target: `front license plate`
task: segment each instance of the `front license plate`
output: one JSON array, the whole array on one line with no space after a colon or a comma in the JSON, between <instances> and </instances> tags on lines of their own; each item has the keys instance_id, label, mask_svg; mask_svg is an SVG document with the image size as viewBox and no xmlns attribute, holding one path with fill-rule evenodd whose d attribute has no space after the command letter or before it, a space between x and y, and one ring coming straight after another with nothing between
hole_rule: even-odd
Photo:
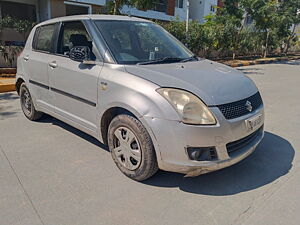
<instances>
[{"instance_id":1,"label":"front license plate","mask_svg":"<svg viewBox=\"0 0 300 225\"><path fill-rule=\"evenodd\" d=\"M263 121L263 115L261 114L258 115L249 119L245 121L246 123L246 125L249 131L250 131L254 130L262 125Z\"/></svg>"}]
</instances>

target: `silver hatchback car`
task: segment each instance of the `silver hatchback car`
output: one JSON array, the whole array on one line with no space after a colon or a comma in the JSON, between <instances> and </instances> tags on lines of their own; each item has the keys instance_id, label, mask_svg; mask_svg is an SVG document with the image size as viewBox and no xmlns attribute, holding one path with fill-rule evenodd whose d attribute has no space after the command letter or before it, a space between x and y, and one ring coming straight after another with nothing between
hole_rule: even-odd
<instances>
[{"instance_id":1,"label":"silver hatchback car","mask_svg":"<svg viewBox=\"0 0 300 225\"><path fill-rule=\"evenodd\" d=\"M147 179L156 173L158 169L182 173L188 176L195 176L230 166L240 161L253 152L263 137L264 112L262 99L256 85L247 77L236 70L218 63L196 57L181 43L161 27L150 21L133 17L100 15L84 15L53 19L36 25L30 34L25 47L18 60L16 87L20 96L21 106L26 117L31 120L38 120L45 112L91 135L108 146L114 161L118 167L126 176L139 181Z\"/></svg>"}]
</instances>

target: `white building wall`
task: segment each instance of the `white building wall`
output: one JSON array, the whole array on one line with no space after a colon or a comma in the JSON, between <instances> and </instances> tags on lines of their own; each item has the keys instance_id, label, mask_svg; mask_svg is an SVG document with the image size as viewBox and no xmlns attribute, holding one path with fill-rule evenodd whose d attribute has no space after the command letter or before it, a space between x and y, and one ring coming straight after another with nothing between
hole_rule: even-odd
<instances>
[{"instance_id":1,"label":"white building wall","mask_svg":"<svg viewBox=\"0 0 300 225\"><path fill-rule=\"evenodd\" d=\"M187 0L184 0L183 3L183 8L179 8L175 7L175 8L174 18L172 19L176 18L174 19L178 18L181 21L186 20L187 3Z\"/></svg>"},{"instance_id":2,"label":"white building wall","mask_svg":"<svg viewBox=\"0 0 300 225\"><path fill-rule=\"evenodd\" d=\"M133 7L130 7L126 5L120 10L122 14L129 15L146 18L153 19L164 20L168 21L171 20L172 16L170 16L165 13L152 10L147 10L145 11L139 10Z\"/></svg>"},{"instance_id":3,"label":"white building wall","mask_svg":"<svg viewBox=\"0 0 300 225\"><path fill-rule=\"evenodd\" d=\"M181 22L182 21L186 19L186 0L184 0L183 8L179 8L175 7L175 9L174 16L168 15L165 13L152 10L147 10L145 11L139 10L133 7L130 7L126 5L120 10L122 14L129 15L146 18L153 19L168 21L174 20L178 18Z\"/></svg>"},{"instance_id":4,"label":"white building wall","mask_svg":"<svg viewBox=\"0 0 300 225\"><path fill-rule=\"evenodd\" d=\"M217 0L190 0L190 19L195 20L201 23L204 23L205 21L204 17L205 17L210 14L210 13L215 14L217 10L215 7L216 6L217 6ZM211 6L213 6L214 7L214 11L211 11Z\"/></svg>"},{"instance_id":5,"label":"white building wall","mask_svg":"<svg viewBox=\"0 0 300 225\"><path fill-rule=\"evenodd\" d=\"M190 12L190 19L195 20L201 22L202 22L202 20L204 12L204 7L205 3L204 5L205 0L190 0L190 8L189 6Z\"/></svg>"}]
</instances>

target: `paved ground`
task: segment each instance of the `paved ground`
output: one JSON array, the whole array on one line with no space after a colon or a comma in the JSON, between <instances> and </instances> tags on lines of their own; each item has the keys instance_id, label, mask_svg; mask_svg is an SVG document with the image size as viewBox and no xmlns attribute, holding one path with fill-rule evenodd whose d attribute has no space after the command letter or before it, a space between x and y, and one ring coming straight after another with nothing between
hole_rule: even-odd
<instances>
[{"instance_id":1,"label":"paved ground","mask_svg":"<svg viewBox=\"0 0 300 225\"><path fill-rule=\"evenodd\" d=\"M206 225L215 224L275 225L279 224L300 225L300 187L299 156L296 152L300 150L300 106L299 102L300 92L300 60L284 64L261 65L239 68L256 82L262 93L266 107L266 135L256 152L241 163L221 171L194 178L184 178L179 174L160 172L153 178L143 183L134 182L121 174L113 163L109 154L99 142L87 135L55 119L47 118L40 122L31 122L25 119L20 110L18 98L14 93L0 94L0 225L7 225L132 225L152 225L156 224L171 225L200 224Z\"/></svg>"}]
</instances>

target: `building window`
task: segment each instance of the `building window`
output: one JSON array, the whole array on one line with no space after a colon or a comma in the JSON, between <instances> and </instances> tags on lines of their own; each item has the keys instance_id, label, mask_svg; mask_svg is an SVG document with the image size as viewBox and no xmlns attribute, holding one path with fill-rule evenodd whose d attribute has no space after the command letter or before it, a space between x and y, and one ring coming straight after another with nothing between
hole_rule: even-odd
<instances>
[{"instance_id":1,"label":"building window","mask_svg":"<svg viewBox=\"0 0 300 225\"><path fill-rule=\"evenodd\" d=\"M161 12L165 12L166 14L167 8L167 0L156 0L153 4L153 10L156 11Z\"/></svg>"},{"instance_id":2,"label":"building window","mask_svg":"<svg viewBox=\"0 0 300 225\"><path fill-rule=\"evenodd\" d=\"M64 3L66 4L66 16L77 15L91 14L92 12L92 6L90 5L78 3L73 2L69 2L65 1Z\"/></svg>"},{"instance_id":3,"label":"building window","mask_svg":"<svg viewBox=\"0 0 300 225\"><path fill-rule=\"evenodd\" d=\"M0 4L0 10L1 10L0 14L2 17L3 18L7 16L8 16L19 19L24 20L36 21L36 6L34 5L25 4L12 2L6 2L1 1Z\"/></svg>"},{"instance_id":4,"label":"building window","mask_svg":"<svg viewBox=\"0 0 300 225\"><path fill-rule=\"evenodd\" d=\"M245 19L246 24L249 24L253 23L253 20L251 16L249 15L247 15Z\"/></svg>"},{"instance_id":5,"label":"building window","mask_svg":"<svg viewBox=\"0 0 300 225\"><path fill-rule=\"evenodd\" d=\"M176 0L175 5L175 7L179 8L183 8L183 0Z\"/></svg>"},{"instance_id":6,"label":"building window","mask_svg":"<svg viewBox=\"0 0 300 225\"><path fill-rule=\"evenodd\" d=\"M156 11L162 12L166 12L167 8L167 1L165 0L158 0L154 2L153 5L153 10Z\"/></svg>"},{"instance_id":7,"label":"building window","mask_svg":"<svg viewBox=\"0 0 300 225\"><path fill-rule=\"evenodd\" d=\"M210 11L213 12L215 12L216 8L216 6L215 5L211 5Z\"/></svg>"}]
</instances>

